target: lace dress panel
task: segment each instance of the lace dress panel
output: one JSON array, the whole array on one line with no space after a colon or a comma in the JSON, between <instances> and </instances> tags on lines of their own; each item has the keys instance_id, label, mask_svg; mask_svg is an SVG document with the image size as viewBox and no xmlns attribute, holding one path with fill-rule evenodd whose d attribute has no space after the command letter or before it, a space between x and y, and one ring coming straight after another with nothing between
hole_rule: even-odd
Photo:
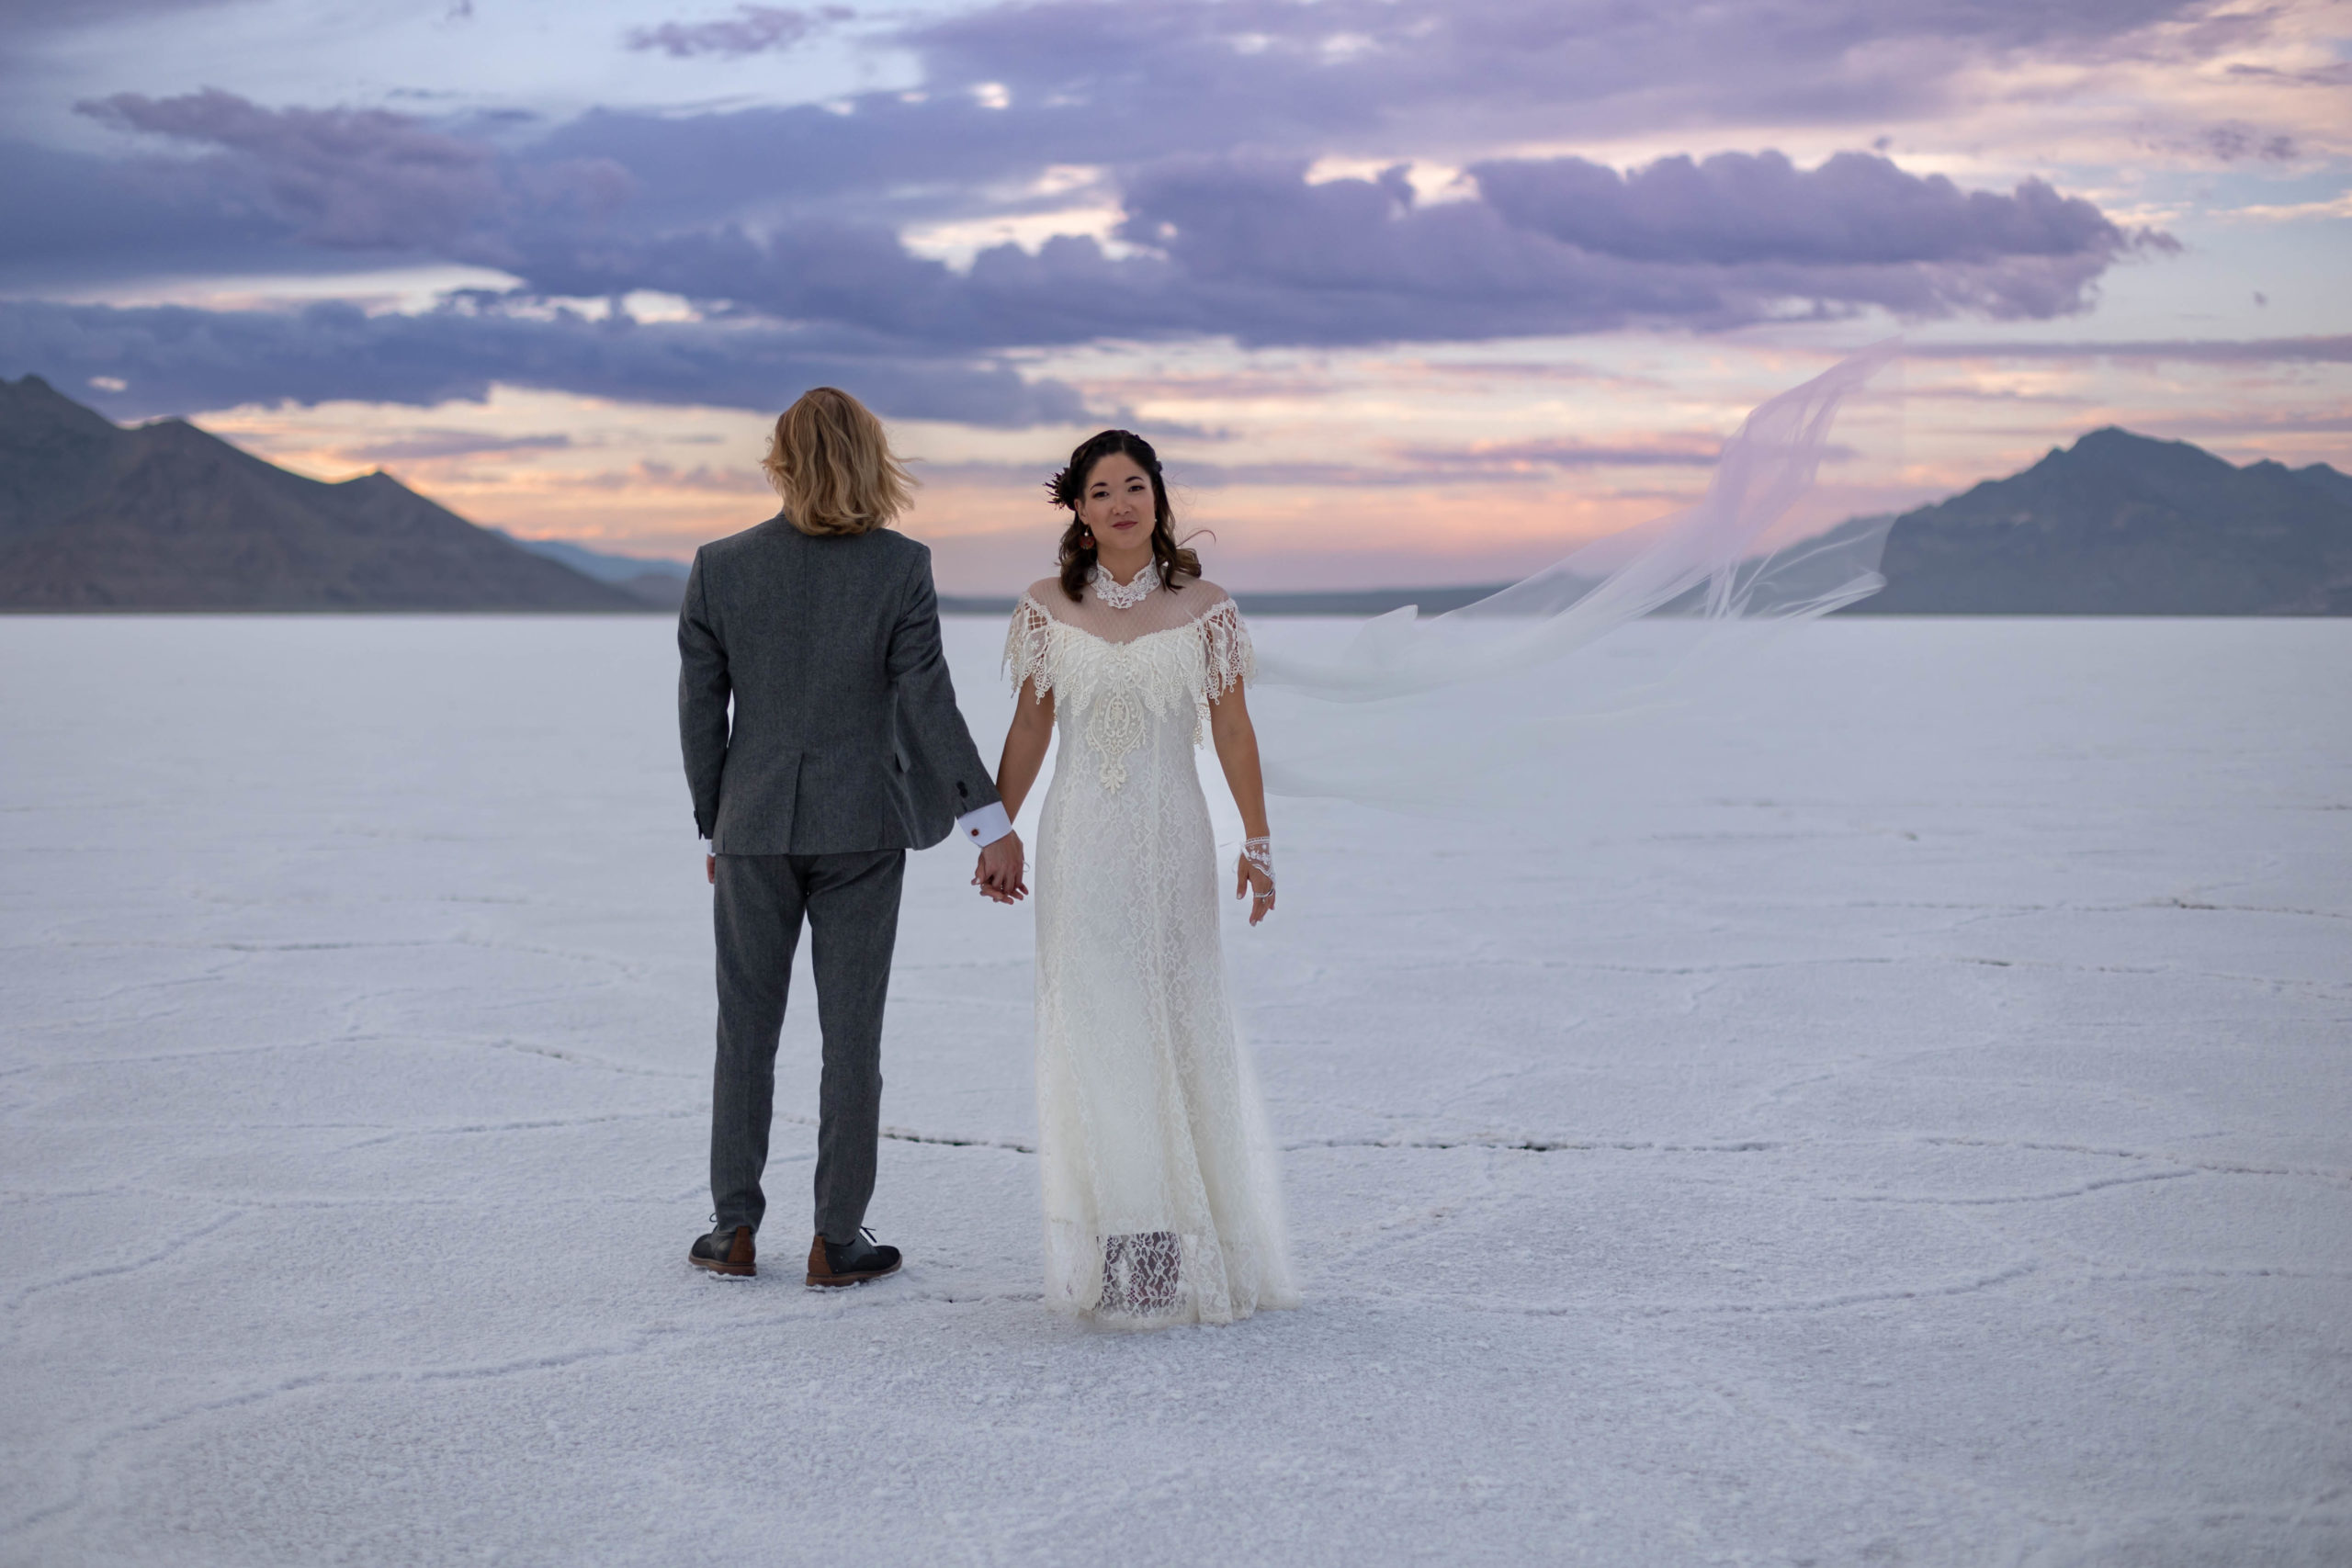
<instances>
[{"instance_id":1,"label":"lace dress panel","mask_svg":"<svg viewBox=\"0 0 2352 1568\"><path fill-rule=\"evenodd\" d=\"M1231 1321L1262 1308L1295 1304L1272 1149L1250 1066L1235 1032L1224 978L1215 843L1194 758L1208 703L1248 679L1254 665L1247 629L1229 596L1205 581L1155 591L1126 610L1100 604L1092 589L1076 604L1050 579L1025 593L1007 632L1006 668L1014 683L1053 695L1060 751L1040 818L1034 887L1037 926L1037 1076L1049 1305L1108 1326Z\"/></svg>"}]
</instances>

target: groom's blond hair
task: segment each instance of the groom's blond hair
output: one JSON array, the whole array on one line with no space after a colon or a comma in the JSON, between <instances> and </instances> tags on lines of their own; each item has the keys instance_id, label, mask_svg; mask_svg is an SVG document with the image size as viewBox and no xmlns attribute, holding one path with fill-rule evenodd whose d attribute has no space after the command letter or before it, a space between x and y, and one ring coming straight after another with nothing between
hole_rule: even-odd
<instances>
[{"instance_id":1,"label":"groom's blond hair","mask_svg":"<svg viewBox=\"0 0 2352 1568\"><path fill-rule=\"evenodd\" d=\"M808 391L778 418L763 468L783 502L786 518L803 533L818 536L859 535L888 525L910 507L914 479L891 450L882 424L857 399L835 388L820 387Z\"/></svg>"}]
</instances>

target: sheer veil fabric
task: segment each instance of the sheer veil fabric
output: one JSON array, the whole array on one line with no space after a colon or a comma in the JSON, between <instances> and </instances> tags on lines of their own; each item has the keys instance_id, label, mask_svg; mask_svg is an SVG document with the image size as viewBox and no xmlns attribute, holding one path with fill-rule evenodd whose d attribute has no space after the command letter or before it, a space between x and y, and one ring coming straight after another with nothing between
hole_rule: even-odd
<instances>
[{"instance_id":1,"label":"sheer veil fabric","mask_svg":"<svg viewBox=\"0 0 2352 1568\"><path fill-rule=\"evenodd\" d=\"M1838 421L1898 360L1902 345L1893 339L1862 351L1755 408L1720 451L1706 493L1696 504L1583 547L1536 574L1453 613L1420 620L1410 606L1364 622L1342 649L1326 658L1261 656L1250 691L1269 792L1410 808L1523 804L1562 758L1570 733L1662 694L1573 657L1631 621L1663 615L1681 623L1671 637L1681 655L1672 684L1683 687L1712 658L1734 657L1760 629L1815 618L1883 587L1877 569L1891 515L1861 516L1826 529L1804 512L1825 460L1851 453L1830 440Z\"/></svg>"},{"instance_id":2,"label":"sheer veil fabric","mask_svg":"<svg viewBox=\"0 0 2352 1568\"><path fill-rule=\"evenodd\" d=\"M1275 1157L1260 1095L1229 1008L1219 930L1217 848L1194 760L1211 702L1248 678L1254 666L1250 637L1231 598L1206 581L1156 589L1129 609L1108 606L1092 586L1074 604L1055 579L1035 583L1016 606L1005 653L1012 682L1053 696L1059 754L1039 819L1034 885L1036 933L1036 1067L1048 1306L1112 1327L1232 1322L1261 1309L1297 1304L1282 1217Z\"/></svg>"}]
</instances>

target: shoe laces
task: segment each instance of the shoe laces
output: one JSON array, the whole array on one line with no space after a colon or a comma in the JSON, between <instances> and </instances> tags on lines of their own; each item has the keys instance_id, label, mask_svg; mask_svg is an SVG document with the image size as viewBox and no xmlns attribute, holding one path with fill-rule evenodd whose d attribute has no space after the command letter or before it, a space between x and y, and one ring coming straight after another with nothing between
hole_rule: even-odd
<instances>
[{"instance_id":1,"label":"shoe laces","mask_svg":"<svg viewBox=\"0 0 2352 1568\"><path fill-rule=\"evenodd\" d=\"M870 1246L878 1247L881 1244L870 1227L860 1225L857 1233ZM826 1240L824 1245L830 1249L838 1249L846 1251L856 1245L856 1236L850 1243L835 1244Z\"/></svg>"}]
</instances>

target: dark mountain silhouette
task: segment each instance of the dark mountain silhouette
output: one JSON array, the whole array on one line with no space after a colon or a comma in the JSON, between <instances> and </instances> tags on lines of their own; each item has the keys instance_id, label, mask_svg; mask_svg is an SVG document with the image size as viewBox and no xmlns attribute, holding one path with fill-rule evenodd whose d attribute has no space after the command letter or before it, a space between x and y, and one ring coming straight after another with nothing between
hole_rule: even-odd
<instances>
[{"instance_id":1,"label":"dark mountain silhouette","mask_svg":"<svg viewBox=\"0 0 2352 1568\"><path fill-rule=\"evenodd\" d=\"M1889 587L1854 607L1855 614L2352 615L2352 479L2324 463L2295 469L2267 459L2238 468L2188 443L2158 440L2108 427L2089 434L2022 472L1901 515L1890 532L1883 568Z\"/></svg>"},{"instance_id":2,"label":"dark mountain silhouette","mask_svg":"<svg viewBox=\"0 0 2352 1568\"><path fill-rule=\"evenodd\" d=\"M289 473L178 420L123 430L32 377L0 383L0 610L471 610L621 611L644 609L642 599L526 550L418 495L382 472L332 485Z\"/></svg>"}]
</instances>

